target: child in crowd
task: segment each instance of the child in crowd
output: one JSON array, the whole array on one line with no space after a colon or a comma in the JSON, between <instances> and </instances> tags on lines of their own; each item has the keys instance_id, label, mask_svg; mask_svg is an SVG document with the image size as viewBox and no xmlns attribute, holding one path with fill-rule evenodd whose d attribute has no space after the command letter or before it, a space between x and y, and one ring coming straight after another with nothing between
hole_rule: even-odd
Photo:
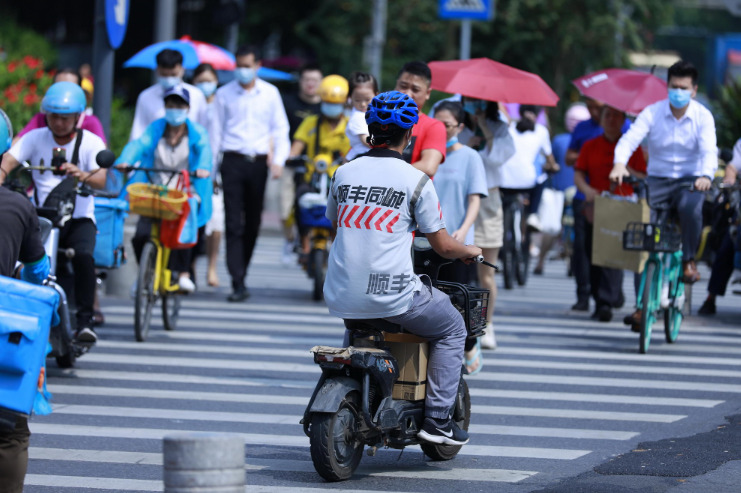
<instances>
[{"instance_id":1,"label":"child in crowd","mask_svg":"<svg viewBox=\"0 0 741 493\"><path fill-rule=\"evenodd\" d=\"M346 134L350 142L351 148L346 157L348 161L353 159L359 155L366 153L370 148L366 140L368 136L368 128L365 119L365 115L367 108L373 97L379 93L378 84L373 75L366 73L356 71L351 74L349 80L349 99L352 111L346 129Z\"/></svg>"}]
</instances>

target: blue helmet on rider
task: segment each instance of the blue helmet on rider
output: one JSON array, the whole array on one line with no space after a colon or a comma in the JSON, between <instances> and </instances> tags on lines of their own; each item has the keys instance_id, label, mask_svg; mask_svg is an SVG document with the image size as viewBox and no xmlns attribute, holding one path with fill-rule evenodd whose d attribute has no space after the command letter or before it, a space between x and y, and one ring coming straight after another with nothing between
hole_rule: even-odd
<instances>
[{"instance_id":1,"label":"blue helmet on rider","mask_svg":"<svg viewBox=\"0 0 741 493\"><path fill-rule=\"evenodd\" d=\"M0 155L7 151L11 146L13 135L13 130L12 125L6 113L0 108Z\"/></svg>"},{"instance_id":2,"label":"blue helmet on rider","mask_svg":"<svg viewBox=\"0 0 741 493\"><path fill-rule=\"evenodd\" d=\"M365 115L366 123L369 125L376 123L383 125L395 125L403 129L407 130L413 127L418 121L418 114L419 110L413 99L407 95L398 91L389 91L377 95L372 100Z\"/></svg>"},{"instance_id":3,"label":"blue helmet on rider","mask_svg":"<svg viewBox=\"0 0 741 493\"><path fill-rule=\"evenodd\" d=\"M52 84L47 91L41 103L42 110L46 113L65 115L82 113L86 107L86 98L84 92L80 86L74 83L65 81Z\"/></svg>"}]
</instances>

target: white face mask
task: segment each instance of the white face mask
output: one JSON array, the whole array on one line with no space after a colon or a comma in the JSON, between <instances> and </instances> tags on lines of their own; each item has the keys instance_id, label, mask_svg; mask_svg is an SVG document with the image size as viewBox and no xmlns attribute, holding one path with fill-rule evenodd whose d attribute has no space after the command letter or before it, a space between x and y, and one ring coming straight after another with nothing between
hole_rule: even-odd
<instances>
[{"instance_id":1,"label":"white face mask","mask_svg":"<svg viewBox=\"0 0 741 493\"><path fill-rule=\"evenodd\" d=\"M253 68L241 67L237 67L234 71L235 77L237 81L241 84L249 84L255 79L256 75L256 70Z\"/></svg>"},{"instance_id":2,"label":"white face mask","mask_svg":"<svg viewBox=\"0 0 741 493\"><path fill-rule=\"evenodd\" d=\"M200 89L206 98L210 97L217 89L217 82L206 81L202 82L196 84L196 87Z\"/></svg>"},{"instance_id":3,"label":"white face mask","mask_svg":"<svg viewBox=\"0 0 741 493\"><path fill-rule=\"evenodd\" d=\"M164 90L168 90L180 84L182 81L180 77L174 76L158 76L157 80L159 84Z\"/></svg>"}]
</instances>

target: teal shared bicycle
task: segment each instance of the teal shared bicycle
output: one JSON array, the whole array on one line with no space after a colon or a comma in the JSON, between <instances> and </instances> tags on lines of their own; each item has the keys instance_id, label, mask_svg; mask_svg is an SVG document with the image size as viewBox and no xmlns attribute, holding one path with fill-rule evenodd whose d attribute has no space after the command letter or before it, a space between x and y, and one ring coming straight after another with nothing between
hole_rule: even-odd
<instances>
[{"instance_id":1,"label":"teal shared bicycle","mask_svg":"<svg viewBox=\"0 0 741 493\"><path fill-rule=\"evenodd\" d=\"M629 222L623 234L623 249L628 250L649 252L649 256L644 266L637 295L637 309L641 312L640 322L632 327L640 333L639 352L643 354L647 353L651 340L652 326L663 317L665 338L668 343L676 342L685 313L685 301L689 298L686 293L684 280L680 231L676 222L670 216L670 209L666 208L656 208L656 222L647 223ZM645 181L632 179L625 182L633 184L645 190ZM694 180L686 184L689 190L694 190ZM644 194L639 189L639 196Z\"/></svg>"},{"instance_id":2,"label":"teal shared bicycle","mask_svg":"<svg viewBox=\"0 0 741 493\"><path fill-rule=\"evenodd\" d=\"M663 316L665 336L667 343L676 342L684 316L685 290L683 279L681 240L678 228L665 222L649 223L640 223L630 222L624 232L623 243L624 249L651 252L644 266L637 296L637 308L642 312L638 326L640 335L639 352L644 355L649 349L653 324Z\"/></svg>"}]
</instances>

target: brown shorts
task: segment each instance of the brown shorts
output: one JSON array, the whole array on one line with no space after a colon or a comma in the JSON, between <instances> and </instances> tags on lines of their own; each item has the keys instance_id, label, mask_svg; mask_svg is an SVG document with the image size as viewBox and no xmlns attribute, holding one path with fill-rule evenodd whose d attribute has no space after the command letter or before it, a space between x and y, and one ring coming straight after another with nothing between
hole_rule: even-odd
<instances>
[{"instance_id":1,"label":"brown shorts","mask_svg":"<svg viewBox=\"0 0 741 493\"><path fill-rule=\"evenodd\" d=\"M480 209L474 225L474 241L475 245L481 248L500 248L503 244L503 211L501 198L498 186L488 190L488 197L482 198L480 204Z\"/></svg>"}]
</instances>

